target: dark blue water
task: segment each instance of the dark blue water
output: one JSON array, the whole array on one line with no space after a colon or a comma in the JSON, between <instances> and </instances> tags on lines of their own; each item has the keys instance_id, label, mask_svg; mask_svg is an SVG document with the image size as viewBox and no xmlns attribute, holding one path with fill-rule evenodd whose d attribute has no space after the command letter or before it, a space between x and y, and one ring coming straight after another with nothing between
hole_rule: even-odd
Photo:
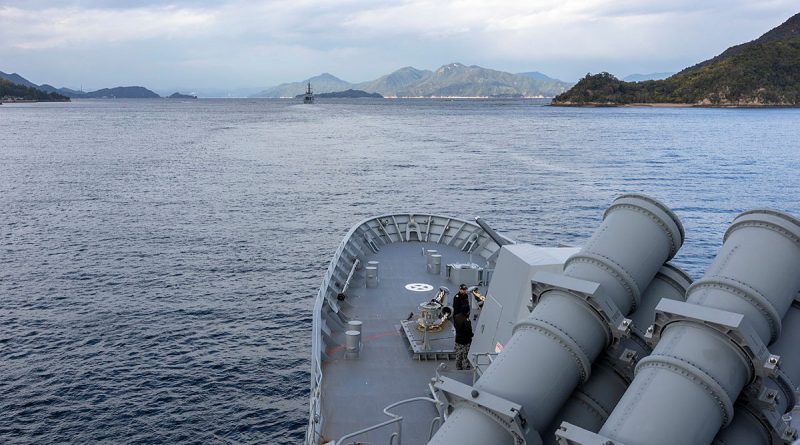
<instances>
[{"instance_id":1,"label":"dark blue water","mask_svg":"<svg viewBox=\"0 0 800 445\"><path fill-rule=\"evenodd\" d=\"M646 192L669 204L684 222L688 238L676 261L697 279L713 257L726 227L738 212L752 207L773 207L800 215L800 110L630 109L582 109L541 107L536 101L362 101L306 106L270 100L134 100L0 106L0 443L296 443L302 441L306 419L312 301L331 255L349 226L371 214L396 211L429 211L468 218L478 214L515 239L547 244L580 244L600 221L604 208L620 193Z\"/></svg>"}]
</instances>

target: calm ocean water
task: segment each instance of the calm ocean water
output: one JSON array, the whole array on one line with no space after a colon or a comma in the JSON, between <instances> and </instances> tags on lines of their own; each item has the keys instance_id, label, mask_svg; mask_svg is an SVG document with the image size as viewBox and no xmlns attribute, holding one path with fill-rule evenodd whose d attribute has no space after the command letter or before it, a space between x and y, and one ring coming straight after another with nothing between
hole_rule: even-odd
<instances>
[{"instance_id":1,"label":"calm ocean water","mask_svg":"<svg viewBox=\"0 0 800 445\"><path fill-rule=\"evenodd\" d=\"M688 239L675 261L697 279L713 257L728 224L742 209L772 207L800 215L800 110L646 109L583 109L542 107L538 101L358 101L299 105L287 100L130 100L0 106L0 444L121 443L299 443L306 423L312 302L327 264L346 230L362 218L377 213L409 210L485 218L497 229L517 239L545 244L580 244L596 227L606 206L620 193L645 192L668 203L684 222Z\"/></svg>"}]
</instances>

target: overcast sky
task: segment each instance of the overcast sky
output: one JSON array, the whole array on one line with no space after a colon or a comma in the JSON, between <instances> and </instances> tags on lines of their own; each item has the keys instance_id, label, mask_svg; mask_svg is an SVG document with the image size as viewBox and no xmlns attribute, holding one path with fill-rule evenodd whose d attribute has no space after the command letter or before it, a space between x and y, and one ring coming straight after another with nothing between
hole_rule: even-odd
<instances>
[{"instance_id":1,"label":"overcast sky","mask_svg":"<svg viewBox=\"0 0 800 445\"><path fill-rule=\"evenodd\" d=\"M27 0L0 0L0 71L19 73L33 82L90 89L120 85L143 85L154 89L220 87L264 87L328 72L349 81L369 80L407 65L429 70L453 61L513 72L538 71L566 80L575 80L588 72L608 71L618 75L677 70L717 54L729 46L753 39L800 11L798 0L512 0L456 1L434 0L292 0L282 1L206 0L195 1Z\"/></svg>"}]
</instances>

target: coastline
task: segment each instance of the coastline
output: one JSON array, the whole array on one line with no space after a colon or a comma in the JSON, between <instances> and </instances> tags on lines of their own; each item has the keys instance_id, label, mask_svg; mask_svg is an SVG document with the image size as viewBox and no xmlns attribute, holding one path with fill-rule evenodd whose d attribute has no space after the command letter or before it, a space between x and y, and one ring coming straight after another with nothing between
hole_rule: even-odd
<instances>
[{"instance_id":1,"label":"coastline","mask_svg":"<svg viewBox=\"0 0 800 445\"><path fill-rule=\"evenodd\" d=\"M26 103L64 103L71 102L71 100L46 100L24 99L18 100L0 100L0 104Z\"/></svg>"},{"instance_id":2,"label":"coastline","mask_svg":"<svg viewBox=\"0 0 800 445\"><path fill-rule=\"evenodd\" d=\"M383 96L382 99L425 99L448 100L531 100L552 99L552 97L540 96L509 97L476 96L398 96ZM252 98L255 99L297 99L294 97L264 97L262 98ZM324 95L328 93L320 93Z\"/></svg>"},{"instance_id":3,"label":"coastline","mask_svg":"<svg viewBox=\"0 0 800 445\"><path fill-rule=\"evenodd\" d=\"M566 102L568 103L556 103L552 102L547 106L560 107L599 108L628 107L674 108L752 108L756 109L769 108L800 108L800 104L796 105L782 104L715 104L693 103L600 103L596 102L576 103Z\"/></svg>"}]
</instances>

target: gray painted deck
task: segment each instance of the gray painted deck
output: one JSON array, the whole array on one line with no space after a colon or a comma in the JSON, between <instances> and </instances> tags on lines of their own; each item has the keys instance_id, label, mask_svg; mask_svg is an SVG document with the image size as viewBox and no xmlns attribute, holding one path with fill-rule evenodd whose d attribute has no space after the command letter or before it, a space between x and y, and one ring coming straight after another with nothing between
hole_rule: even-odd
<instances>
[{"instance_id":1,"label":"gray painted deck","mask_svg":"<svg viewBox=\"0 0 800 445\"><path fill-rule=\"evenodd\" d=\"M440 360L419 361L413 359L407 340L400 334L400 322L408 317L412 311L417 318L419 303L430 300L441 285L450 288L449 304L459 284L446 281L444 266L448 263L465 263L470 261L470 257L456 248L434 243L408 242L381 246L381 251L364 259L380 261L378 288L365 288L364 269L357 273L347 292L348 296L341 309L349 319L362 321L362 350L358 359L344 358L344 336L342 332L335 333L335 338L339 345L327 350L328 359L322 365L323 374L322 399L324 419L323 437L329 440L336 440L344 435L387 420L382 409L397 401L420 396L431 397L427 386L440 363L448 363L448 368L441 374L472 384L472 371L455 371L454 361ZM404 417L402 437L403 444L427 444L431 421L438 413L429 402L416 402L392 410ZM442 270L439 276L427 273L425 258L421 253L423 248L438 250L442 257ZM395 426L389 426L353 439L372 444L387 444ZM405 285L411 283L427 283L434 287L430 292L416 292L405 289ZM449 324L441 334L440 344L452 347L453 335ZM474 254L472 261L484 267L484 259Z\"/></svg>"}]
</instances>

